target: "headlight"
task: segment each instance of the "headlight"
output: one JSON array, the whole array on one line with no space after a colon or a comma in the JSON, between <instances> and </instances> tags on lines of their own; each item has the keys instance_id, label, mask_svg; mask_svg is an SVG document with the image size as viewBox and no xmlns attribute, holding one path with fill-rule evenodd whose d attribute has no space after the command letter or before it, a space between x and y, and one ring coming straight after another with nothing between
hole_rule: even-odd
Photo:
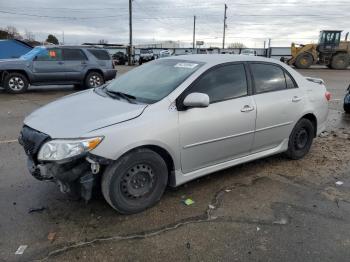
<instances>
[{"instance_id":1,"label":"headlight","mask_svg":"<svg viewBox=\"0 0 350 262\"><path fill-rule=\"evenodd\" d=\"M56 161L61 160L79 155L87 152L92 150L98 146L103 139L103 137L93 137L95 138L77 139L69 139L65 140L61 139L53 140L45 143L41 148L38 155L38 160L52 161Z\"/></svg>"}]
</instances>

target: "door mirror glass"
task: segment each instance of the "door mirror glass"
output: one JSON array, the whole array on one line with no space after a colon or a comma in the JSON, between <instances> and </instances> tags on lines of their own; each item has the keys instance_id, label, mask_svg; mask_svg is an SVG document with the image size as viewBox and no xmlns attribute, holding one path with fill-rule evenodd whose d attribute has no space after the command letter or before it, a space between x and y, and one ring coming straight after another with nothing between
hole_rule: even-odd
<instances>
[{"instance_id":1,"label":"door mirror glass","mask_svg":"<svg viewBox=\"0 0 350 262\"><path fill-rule=\"evenodd\" d=\"M183 102L183 105L186 107L208 107L210 102L209 97L207 94L201 93L189 93L185 98Z\"/></svg>"}]
</instances>

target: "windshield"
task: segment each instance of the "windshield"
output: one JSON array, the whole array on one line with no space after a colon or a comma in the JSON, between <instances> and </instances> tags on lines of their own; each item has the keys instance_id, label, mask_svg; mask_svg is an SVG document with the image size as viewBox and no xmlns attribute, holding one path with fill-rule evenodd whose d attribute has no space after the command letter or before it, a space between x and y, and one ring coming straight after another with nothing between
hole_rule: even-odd
<instances>
[{"instance_id":1,"label":"windshield","mask_svg":"<svg viewBox=\"0 0 350 262\"><path fill-rule=\"evenodd\" d=\"M36 47L32 49L32 50L25 54L20 57L22 59L26 60L30 60L32 59L37 55L43 51L46 50L45 47Z\"/></svg>"},{"instance_id":2,"label":"windshield","mask_svg":"<svg viewBox=\"0 0 350 262\"><path fill-rule=\"evenodd\" d=\"M193 73L204 64L203 63L181 60L169 59L157 60L138 67L121 76L114 80L106 87L107 91L120 92L135 97L137 101L148 103L154 103L164 98L174 90Z\"/></svg>"}]
</instances>

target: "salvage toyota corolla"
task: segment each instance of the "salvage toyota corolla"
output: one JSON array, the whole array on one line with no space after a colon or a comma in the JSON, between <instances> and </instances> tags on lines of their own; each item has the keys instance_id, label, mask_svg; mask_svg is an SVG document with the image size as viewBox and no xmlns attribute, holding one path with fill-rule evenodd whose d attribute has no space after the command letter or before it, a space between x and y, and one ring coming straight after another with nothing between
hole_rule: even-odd
<instances>
[{"instance_id":1,"label":"salvage toyota corolla","mask_svg":"<svg viewBox=\"0 0 350 262\"><path fill-rule=\"evenodd\" d=\"M113 208L124 214L136 213L152 206L160 199L167 185L176 186L210 173L249 161L283 152L291 159L300 159L308 153L314 137L325 129L330 95L327 91L322 80L304 77L288 66L274 60L251 56L219 55L187 55L156 60L136 68L107 84L101 87L84 91L67 96L38 109L26 118L19 139L28 157L28 166L32 175L39 180L51 180L58 184L62 192L77 192L86 200L90 200L93 187L101 187L104 197Z\"/></svg>"}]
</instances>

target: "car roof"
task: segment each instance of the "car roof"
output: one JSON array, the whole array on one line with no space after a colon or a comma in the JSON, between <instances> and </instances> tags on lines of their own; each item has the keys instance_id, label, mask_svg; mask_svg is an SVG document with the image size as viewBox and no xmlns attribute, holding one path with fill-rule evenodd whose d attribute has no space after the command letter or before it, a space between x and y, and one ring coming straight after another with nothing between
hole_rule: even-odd
<instances>
[{"instance_id":1,"label":"car roof","mask_svg":"<svg viewBox=\"0 0 350 262\"><path fill-rule=\"evenodd\" d=\"M40 47L49 48L58 48L62 49L60 48L73 49L95 49L104 50L108 51L107 50L101 47L91 46L86 46L86 45L81 46L77 46L61 45L44 45Z\"/></svg>"},{"instance_id":2,"label":"car roof","mask_svg":"<svg viewBox=\"0 0 350 262\"><path fill-rule=\"evenodd\" d=\"M278 60L274 59L256 56L246 56L231 54L195 54L193 55L185 55L175 56L164 58L162 59L172 59L185 60L195 62L204 62L204 63L213 65L218 64L230 62L239 62L250 61L267 62L279 64L282 64Z\"/></svg>"}]
</instances>

